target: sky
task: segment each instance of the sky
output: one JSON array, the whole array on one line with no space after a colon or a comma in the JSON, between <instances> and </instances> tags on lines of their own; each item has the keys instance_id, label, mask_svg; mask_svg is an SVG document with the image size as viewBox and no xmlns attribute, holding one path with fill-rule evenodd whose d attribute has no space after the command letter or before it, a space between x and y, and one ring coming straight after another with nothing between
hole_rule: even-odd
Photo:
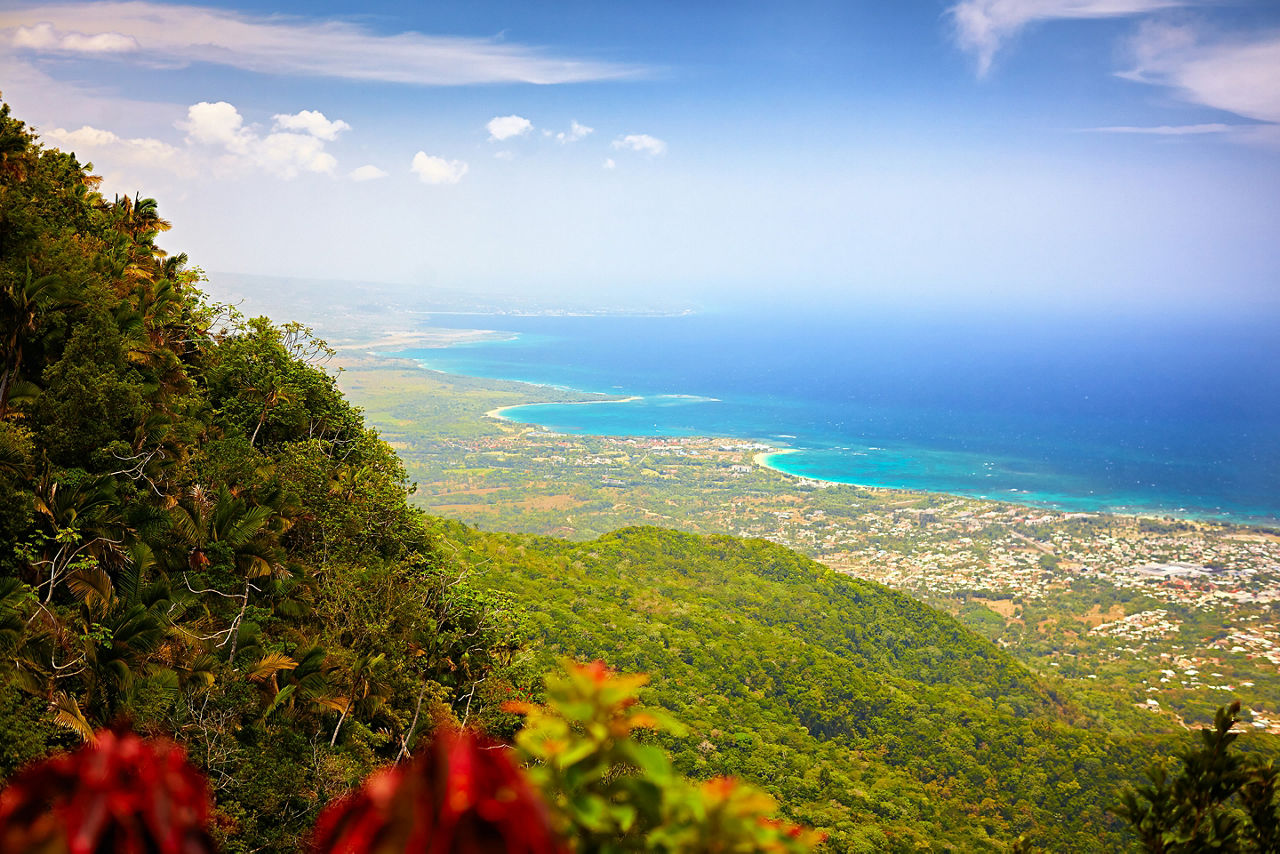
<instances>
[{"instance_id":1,"label":"sky","mask_svg":"<svg viewBox=\"0 0 1280 854\"><path fill-rule=\"evenodd\" d=\"M0 93L49 145L73 151L104 177L104 192L153 196L175 228L162 241L206 270L513 293L542 299L762 301L796 305L1027 306L1045 311L1149 311L1280 316L1280 4L1272 0L845 0L837 2L383 2L42 2L0 1Z\"/></svg>"}]
</instances>

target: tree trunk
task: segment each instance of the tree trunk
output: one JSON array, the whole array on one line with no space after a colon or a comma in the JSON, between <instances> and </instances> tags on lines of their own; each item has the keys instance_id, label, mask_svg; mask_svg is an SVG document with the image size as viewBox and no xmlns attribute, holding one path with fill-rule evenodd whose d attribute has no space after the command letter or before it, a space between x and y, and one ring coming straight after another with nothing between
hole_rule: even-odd
<instances>
[{"instance_id":1,"label":"tree trunk","mask_svg":"<svg viewBox=\"0 0 1280 854\"><path fill-rule=\"evenodd\" d=\"M339 731L351 706L350 701L348 703L342 712L333 732L329 745L331 748L335 746Z\"/></svg>"},{"instance_id":2,"label":"tree trunk","mask_svg":"<svg viewBox=\"0 0 1280 854\"><path fill-rule=\"evenodd\" d=\"M402 748L396 759L397 763L409 753L409 739L412 737L418 721L422 702L426 691L425 682L420 690L414 715L410 726L402 740Z\"/></svg>"},{"instance_id":3,"label":"tree trunk","mask_svg":"<svg viewBox=\"0 0 1280 854\"><path fill-rule=\"evenodd\" d=\"M230 630L230 634L227 642L230 644L230 651L228 659L228 664L233 663L238 643L238 637L239 627L246 612L249 598L250 588L250 581L246 576L245 586L242 598L242 605L240 610L236 617Z\"/></svg>"}]
</instances>

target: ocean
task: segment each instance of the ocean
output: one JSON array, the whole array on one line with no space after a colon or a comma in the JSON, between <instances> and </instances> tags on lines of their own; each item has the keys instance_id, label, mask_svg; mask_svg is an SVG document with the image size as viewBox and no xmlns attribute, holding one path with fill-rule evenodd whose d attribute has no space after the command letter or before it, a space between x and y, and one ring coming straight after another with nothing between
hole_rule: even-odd
<instances>
[{"instance_id":1,"label":"ocean","mask_svg":"<svg viewBox=\"0 0 1280 854\"><path fill-rule=\"evenodd\" d=\"M836 482L951 493L1080 511L1136 512L1280 526L1280 338L1269 323L1027 318L873 316L774 311L701 313L662 317L603 316L563 317L432 314L423 326L495 329L514 333L513 339L403 352L431 369L474 376L520 380L635 400L597 405L534 405L504 409L504 416L564 433L600 435L712 435L756 439L790 452L769 457L770 465L789 474Z\"/></svg>"}]
</instances>

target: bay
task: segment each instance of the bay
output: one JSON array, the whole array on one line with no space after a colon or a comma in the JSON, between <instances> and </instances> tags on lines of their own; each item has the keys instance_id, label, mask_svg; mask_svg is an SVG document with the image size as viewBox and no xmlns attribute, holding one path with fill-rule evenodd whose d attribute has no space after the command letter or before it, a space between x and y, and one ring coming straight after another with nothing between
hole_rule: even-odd
<instances>
[{"instance_id":1,"label":"bay","mask_svg":"<svg viewBox=\"0 0 1280 854\"><path fill-rule=\"evenodd\" d=\"M595 435L706 435L751 438L790 452L770 457L773 468L812 479L996 498L1073 510L1143 512L1276 525L1280 520L1280 371L1280 342L1268 322L1175 320L922 316L774 310L709 312L667 317L591 316L429 315L424 326L508 330L512 339L401 353L439 371L552 385L633 400L595 405L534 405L506 409L504 416L559 432Z\"/></svg>"}]
</instances>

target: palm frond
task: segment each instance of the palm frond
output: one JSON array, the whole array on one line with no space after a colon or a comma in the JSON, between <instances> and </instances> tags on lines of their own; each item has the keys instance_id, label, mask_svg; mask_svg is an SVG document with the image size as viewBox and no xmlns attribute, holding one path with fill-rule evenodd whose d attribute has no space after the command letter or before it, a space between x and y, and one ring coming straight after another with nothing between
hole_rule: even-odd
<instances>
[{"instance_id":1,"label":"palm frond","mask_svg":"<svg viewBox=\"0 0 1280 854\"><path fill-rule=\"evenodd\" d=\"M298 667L298 661L282 653L269 653L257 661L247 675L251 681L260 682L264 681L283 670L292 670Z\"/></svg>"},{"instance_id":2,"label":"palm frond","mask_svg":"<svg viewBox=\"0 0 1280 854\"><path fill-rule=\"evenodd\" d=\"M154 553L148 544L139 539L130 544L127 551L127 560L117 576L115 585L119 596L126 602L133 602L137 600L141 591L141 580L145 572L156 564Z\"/></svg>"},{"instance_id":3,"label":"palm frond","mask_svg":"<svg viewBox=\"0 0 1280 854\"><path fill-rule=\"evenodd\" d=\"M262 717L267 718L283 704L286 703L296 690L297 686L292 684L280 690L272 700L264 712Z\"/></svg>"},{"instance_id":4,"label":"palm frond","mask_svg":"<svg viewBox=\"0 0 1280 854\"><path fill-rule=\"evenodd\" d=\"M320 706L341 713L345 713L349 711L352 704L350 699L346 697L321 697L313 701Z\"/></svg>"},{"instance_id":5,"label":"palm frond","mask_svg":"<svg viewBox=\"0 0 1280 854\"><path fill-rule=\"evenodd\" d=\"M273 508L266 506L247 507L240 515L220 530L220 539L234 547L240 547L250 542L266 527L276 512Z\"/></svg>"},{"instance_id":6,"label":"palm frond","mask_svg":"<svg viewBox=\"0 0 1280 854\"><path fill-rule=\"evenodd\" d=\"M147 675L143 681L147 687L156 691L163 699L166 704L170 705L176 701L180 692L180 681L178 673L167 667L154 665L149 667Z\"/></svg>"},{"instance_id":7,"label":"palm frond","mask_svg":"<svg viewBox=\"0 0 1280 854\"><path fill-rule=\"evenodd\" d=\"M114 585L109 574L101 566L94 564L80 567L69 574L66 579L66 583L73 595L91 609L109 607L115 597Z\"/></svg>"},{"instance_id":8,"label":"palm frond","mask_svg":"<svg viewBox=\"0 0 1280 854\"><path fill-rule=\"evenodd\" d=\"M204 534L203 527L197 520L194 515L183 506L179 505L172 508L169 514L170 525L173 531L185 545L199 547L204 543Z\"/></svg>"},{"instance_id":9,"label":"palm frond","mask_svg":"<svg viewBox=\"0 0 1280 854\"><path fill-rule=\"evenodd\" d=\"M81 737L86 743L92 744L96 743L96 736L93 728L84 715L75 699L65 692L56 692L52 700L51 708L54 712L54 723L71 730Z\"/></svg>"},{"instance_id":10,"label":"palm frond","mask_svg":"<svg viewBox=\"0 0 1280 854\"><path fill-rule=\"evenodd\" d=\"M220 662L218 658L208 653L204 653L196 657L185 670L186 679L188 683L197 682L207 687L213 684L216 672Z\"/></svg>"},{"instance_id":11,"label":"palm frond","mask_svg":"<svg viewBox=\"0 0 1280 854\"><path fill-rule=\"evenodd\" d=\"M274 570L270 561L259 555L255 554L246 554L239 556L247 575L254 578L267 576L272 574Z\"/></svg>"}]
</instances>

